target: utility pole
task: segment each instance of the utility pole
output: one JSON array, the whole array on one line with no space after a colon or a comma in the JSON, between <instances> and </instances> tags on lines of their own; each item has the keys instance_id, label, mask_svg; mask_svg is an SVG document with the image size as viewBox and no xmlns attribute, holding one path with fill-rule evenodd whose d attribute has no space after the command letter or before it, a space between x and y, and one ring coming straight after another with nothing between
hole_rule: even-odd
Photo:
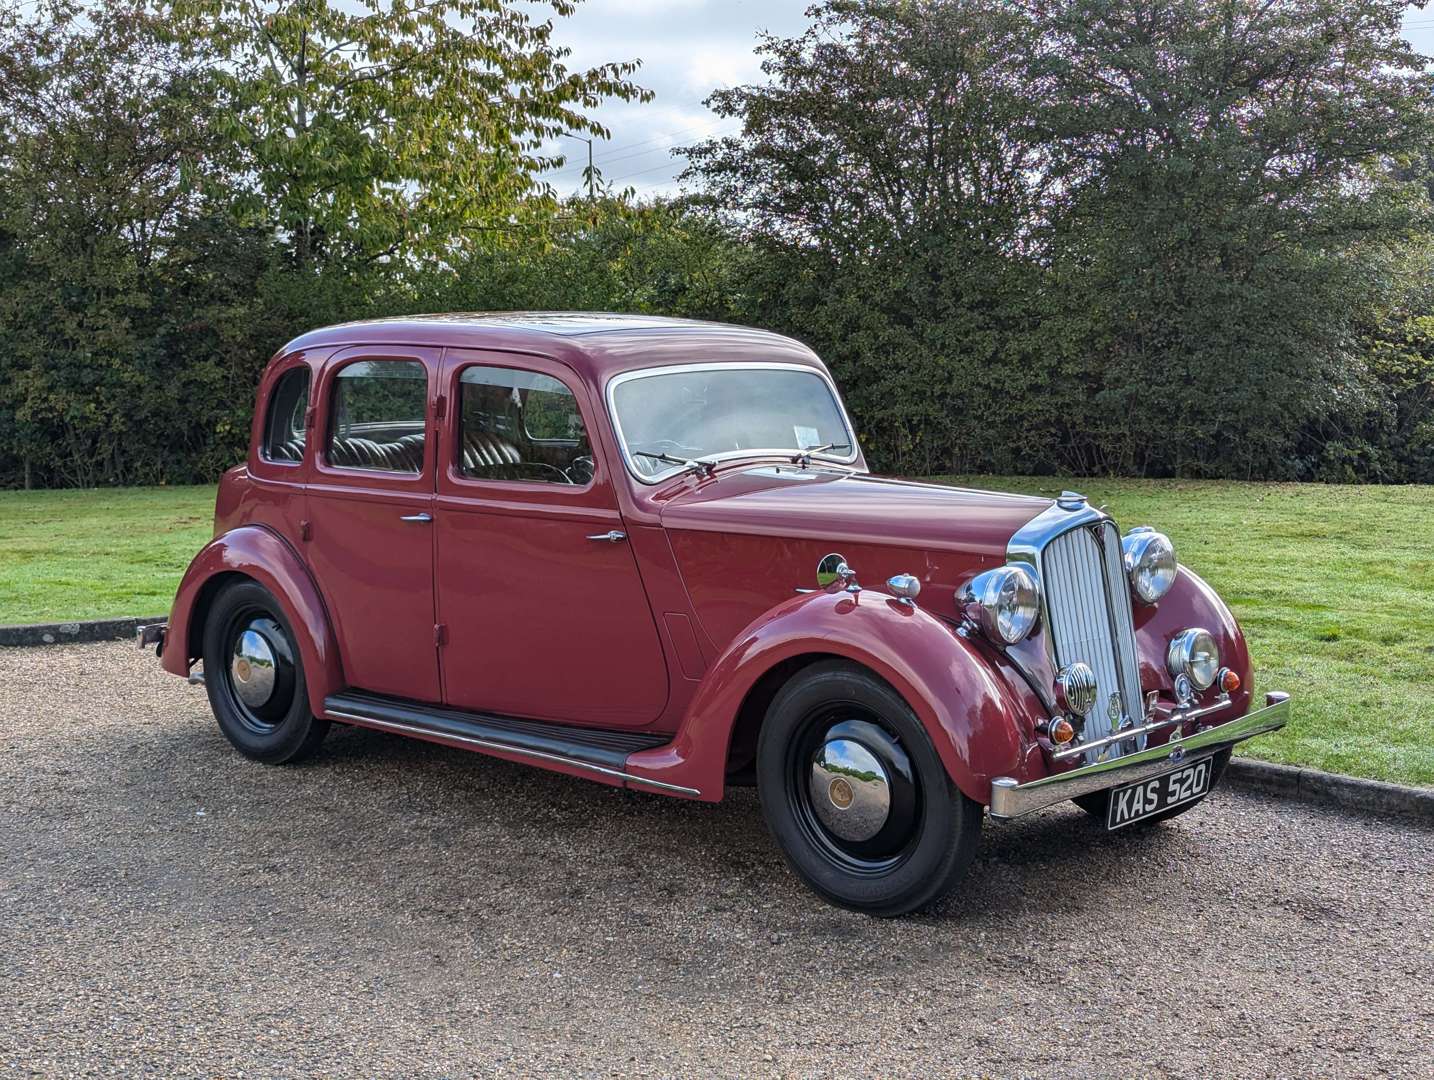
<instances>
[{"instance_id":1,"label":"utility pole","mask_svg":"<svg viewBox=\"0 0 1434 1080\"><path fill-rule=\"evenodd\" d=\"M593 150L593 138L579 136L566 132L561 132L560 135L587 143L588 154L587 179L589 202L595 201Z\"/></svg>"}]
</instances>

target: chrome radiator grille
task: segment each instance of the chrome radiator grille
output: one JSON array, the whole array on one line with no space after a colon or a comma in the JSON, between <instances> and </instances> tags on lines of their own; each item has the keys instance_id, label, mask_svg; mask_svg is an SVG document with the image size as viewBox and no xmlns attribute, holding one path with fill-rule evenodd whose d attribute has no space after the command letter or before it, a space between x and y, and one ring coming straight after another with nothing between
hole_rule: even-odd
<instances>
[{"instance_id":1,"label":"chrome radiator grille","mask_svg":"<svg viewBox=\"0 0 1434 1080\"><path fill-rule=\"evenodd\" d=\"M1131 720L1139 723L1143 711L1129 589L1122 564L1119 533L1111 521L1103 521L1069 530L1048 542L1041 555L1041 573L1048 624L1058 668L1084 661L1095 673L1098 688L1096 703L1086 719L1082 738L1087 741L1114 733ZM1114 757L1131 747L1132 739L1110 747L1105 756ZM1133 740L1143 750L1144 737Z\"/></svg>"}]
</instances>

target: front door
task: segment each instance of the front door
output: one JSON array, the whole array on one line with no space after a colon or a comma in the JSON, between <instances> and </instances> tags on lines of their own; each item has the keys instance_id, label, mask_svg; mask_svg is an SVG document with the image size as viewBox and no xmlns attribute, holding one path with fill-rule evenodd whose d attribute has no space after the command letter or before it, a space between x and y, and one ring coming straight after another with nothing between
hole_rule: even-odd
<instances>
[{"instance_id":1,"label":"front door","mask_svg":"<svg viewBox=\"0 0 1434 1080\"><path fill-rule=\"evenodd\" d=\"M449 349L444 366L444 395L453 403L443 429L436 512L438 611L448 639L441 656L446 702L457 708L601 727L639 727L655 721L666 704L668 688L665 657L607 470L588 437L593 419L586 393L563 365L539 358Z\"/></svg>"},{"instance_id":2,"label":"front door","mask_svg":"<svg viewBox=\"0 0 1434 1080\"><path fill-rule=\"evenodd\" d=\"M316 437L323 433L308 489L311 541L304 545L335 629L346 679L351 687L435 703L441 700L433 596L434 544L434 450L432 402L440 351L402 347L391 350L356 349L340 352L324 366Z\"/></svg>"}]
</instances>

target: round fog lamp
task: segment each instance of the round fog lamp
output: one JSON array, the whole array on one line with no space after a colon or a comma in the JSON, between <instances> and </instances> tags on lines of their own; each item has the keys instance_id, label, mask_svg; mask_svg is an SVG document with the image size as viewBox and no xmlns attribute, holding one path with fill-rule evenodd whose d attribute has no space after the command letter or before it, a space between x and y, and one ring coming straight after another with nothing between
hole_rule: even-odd
<instances>
[{"instance_id":1,"label":"round fog lamp","mask_svg":"<svg viewBox=\"0 0 1434 1080\"><path fill-rule=\"evenodd\" d=\"M1220 669L1220 660L1218 647L1210 633L1202 628L1190 628L1179 633L1170 643L1167 656L1168 669L1173 676L1185 675L1196 690L1204 691L1214 684Z\"/></svg>"},{"instance_id":2,"label":"round fog lamp","mask_svg":"<svg viewBox=\"0 0 1434 1080\"><path fill-rule=\"evenodd\" d=\"M1067 711L1080 716L1086 716L1095 705L1097 694L1097 682L1093 670L1084 662L1077 662L1068 666L1061 671L1057 679L1060 702Z\"/></svg>"}]
</instances>

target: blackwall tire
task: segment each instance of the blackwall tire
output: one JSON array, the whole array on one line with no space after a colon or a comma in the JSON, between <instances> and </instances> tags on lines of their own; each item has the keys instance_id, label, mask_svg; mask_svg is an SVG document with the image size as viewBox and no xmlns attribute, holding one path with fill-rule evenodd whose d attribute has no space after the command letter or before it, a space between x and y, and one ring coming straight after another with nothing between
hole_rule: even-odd
<instances>
[{"instance_id":1,"label":"blackwall tire","mask_svg":"<svg viewBox=\"0 0 1434 1080\"><path fill-rule=\"evenodd\" d=\"M979 843L983 807L962 794L950 779L924 727L900 695L865 668L842 661L822 661L803 669L779 691L769 708L757 742L757 786L765 820L794 872L830 903L876 916L898 916L928 907L950 892L967 872Z\"/></svg>"},{"instance_id":2,"label":"blackwall tire","mask_svg":"<svg viewBox=\"0 0 1434 1080\"><path fill-rule=\"evenodd\" d=\"M239 752L254 760L269 764L297 763L314 754L329 730L329 722L315 717L309 710L305 675L292 628L272 595L256 582L248 581L225 587L209 609L203 637L205 684L211 707L222 732Z\"/></svg>"},{"instance_id":3,"label":"blackwall tire","mask_svg":"<svg viewBox=\"0 0 1434 1080\"><path fill-rule=\"evenodd\" d=\"M1178 816L1202 804L1216 789L1230 760L1232 751L1227 749L1214 755L1211 779L1207 793L1199 798L1181 804L1148 818L1123 827L1118 831L1125 832L1155 825ZM1107 820L1111 791L1107 790L1078 797L1072 801L1104 826Z\"/></svg>"}]
</instances>

